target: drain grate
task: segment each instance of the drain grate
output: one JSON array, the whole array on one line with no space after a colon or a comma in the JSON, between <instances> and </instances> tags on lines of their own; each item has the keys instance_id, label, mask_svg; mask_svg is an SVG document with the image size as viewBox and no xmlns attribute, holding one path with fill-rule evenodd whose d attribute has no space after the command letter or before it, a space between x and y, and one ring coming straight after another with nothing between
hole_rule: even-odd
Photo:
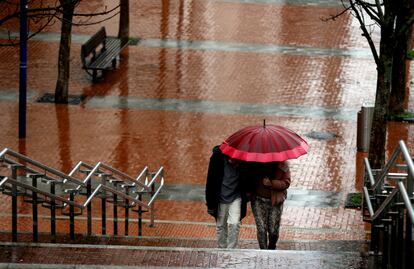
<instances>
[{"instance_id":1,"label":"drain grate","mask_svg":"<svg viewBox=\"0 0 414 269\"><path fill-rule=\"evenodd\" d=\"M69 95L68 98L68 104L77 105L81 104L86 98L86 96L84 95ZM54 94L49 93L45 93L45 94L37 99L37 102L42 103L55 103L55 98Z\"/></svg>"},{"instance_id":2,"label":"drain grate","mask_svg":"<svg viewBox=\"0 0 414 269\"><path fill-rule=\"evenodd\" d=\"M337 134L336 134L332 132L319 132L313 131L305 135L307 136L307 137L318 140L329 140L336 139L338 137Z\"/></svg>"}]
</instances>

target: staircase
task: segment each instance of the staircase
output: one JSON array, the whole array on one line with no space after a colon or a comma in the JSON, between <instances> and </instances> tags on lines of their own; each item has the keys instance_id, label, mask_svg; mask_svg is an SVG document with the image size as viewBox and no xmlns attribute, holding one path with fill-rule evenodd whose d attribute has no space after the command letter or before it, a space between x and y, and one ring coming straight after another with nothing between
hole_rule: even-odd
<instances>
[{"instance_id":1,"label":"staircase","mask_svg":"<svg viewBox=\"0 0 414 269\"><path fill-rule=\"evenodd\" d=\"M163 166L153 173L146 166L136 178L130 176L118 170L100 162L93 166L81 161L67 174L47 166L28 157L6 148L0 154L0 192L11 197L11 238L13 242L17 242L18 228L18 202L21 210L31 204L32 209L32 226L33 242L38 242L39 232L39 210L50 210L50 237L53 243L57 235L56 231L58 218L66 218L69 227L69 236L70 240L75 240L75 225L82 226L84 221L76 221L74 217L83 215L86 220L86 235L90 236L99 232L92 229L94 221L93 214L101 216L100 230L102 235L107 235L107 206L112 207L112 225L113 235L118 235L118 211L123 208L124 236L129 234L130 211L135 211L138 216L138 235L142 235L142 213L150 212L150 226L154 225L154 203L164 184Z\"/></svg>"},{"instance_id":2,"label":"staircase","mask_svg":"<svg viewBox=\"0 0 414 269\"><path fill-rule=\"evenodd\" d=\"M206 236L198 238L162 237L141 235L143 222L154 228L155 221L154 204L164 185L163 168L151 173L147 167L134 178L103 163L92 165L80 162L67 174L44 165L9 149L4 149L0 154L1 171L0 184L0 191L10 198L12 215L6 222L11 222L11 232L0 232L0 268L89 268L117 268L129 266L148 267L170 267L291 268L376 268L377 261L368 255L369 245L364 241L329 241L325 240L279 241L277 251L269 251L259 250L256 239L240 239L239 248L234 250L216 249L216 239ZM32 220L25 222L21 210L29 206ZM50 224L50 231L41 230L45 223ZM142 220L143 213L149 214L149 218ZM175 226L182 225L176 222ZM107 212L111 213L109 218Z\"/></svg>"},{"instance_id":3,"label":"staircase","mask_svg":"<svg viewBox=\"0 0 414 269\"><path fill-rule=\"evenodd\" d=\"M412 264L414 252L413 230L414 222L414 211L413 207L414 199L414 166L413 159L409 152L405 143L401 140L393 152L388 161L382 169L372 169L367 158L364 159L366 173L364 181L363 194L363 213L364 221L371 224L371 233L370 252L374 255L380 256L382 260L382 268L412 268Z\"/></svg>"},{"instance_id":4,"label":"staircase","mask_svg":"<svg viewBox=\"0 0 414 269\"><path fill-rule=\"evenodd\" d=\"M43 244L34 246L17 243L13 245L0 245L0 267L15 268L122 268L139 268L158 267L163 268L168 267L191 268L302 268L374 268L368 258L357 251L284 250L268 251L253 249L237 249L231 250L208 248L198 248L159 246L78 245L58 244Z\"/></svg>"}]
</instances>

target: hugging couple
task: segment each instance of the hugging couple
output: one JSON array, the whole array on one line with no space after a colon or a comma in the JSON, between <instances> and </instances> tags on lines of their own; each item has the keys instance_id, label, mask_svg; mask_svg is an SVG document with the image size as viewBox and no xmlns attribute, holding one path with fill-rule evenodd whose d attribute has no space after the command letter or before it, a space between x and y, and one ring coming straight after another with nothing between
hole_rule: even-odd
<instances>
[{"instance_id":1,"label":"hugging couple","mask_svg":"<svg viewBox=\"0 0 414 269\"><path fill-rule=\"evenodd\" d=\"M276 244L279 237L279 228L283 207L283 203L287 195L287 190L290 185L290 174L288 165L286 161L261 163L257 162L247 162L231 158L221 152L220 146L214 146L208 169L205 194L208 213L215 218L218 244L218 248L235 248L237 245L241 221L246 216L247 204L250 201L257 229L257 237L259 245L261 249L276 249Z\"/></svg>"}]
</instances>

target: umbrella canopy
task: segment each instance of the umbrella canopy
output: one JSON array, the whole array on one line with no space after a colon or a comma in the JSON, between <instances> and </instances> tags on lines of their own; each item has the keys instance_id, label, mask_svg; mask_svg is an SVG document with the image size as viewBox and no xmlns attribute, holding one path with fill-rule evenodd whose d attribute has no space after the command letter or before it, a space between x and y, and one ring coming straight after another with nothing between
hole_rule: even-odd
<instances>
[{"instance_id":1,"label":"umbrella canopy","mask_svg":"<svg viewBox=\"0 0 414 269\"><path fill-rule=\"evenodd\" d=\"M279 161L283 161L296 158L307 153L309 146L304 139L290 129L278 125L266 124L265 121L263 125L251 126L246 127L239 130L226 139L220 146L221 151L226 155L232 158L250 162L261 162L263 163Z\"/></svg>"}]
</instances>

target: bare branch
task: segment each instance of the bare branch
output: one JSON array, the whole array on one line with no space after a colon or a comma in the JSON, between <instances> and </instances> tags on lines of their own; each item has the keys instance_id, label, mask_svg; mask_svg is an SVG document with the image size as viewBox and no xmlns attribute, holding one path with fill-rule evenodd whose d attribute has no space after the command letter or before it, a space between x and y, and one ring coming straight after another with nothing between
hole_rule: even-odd
<instances>
[{"instance_id":1,"label":"bare branch","mask_svg":"<svg viewBox=\"0 0 414 269\"><path fill-rule=\"evenodd\" d=\"M364 11L369 15L369 17L380 25L382 24L383 18L381 20L381 15L373 8L372 4L367 3L364 1L359 0L355 0L355 3L365 10Z\"/></svg>"},{"instance_id":2,"label":"bare branch","mask_svg":"<svg viewBox=\"0 0 414 269\"><path fill-rule=\"evenodd\" d=\"M384 16L381 5L379 0L375 0L379 16L380 20L382 21L384 20Z\"/></svg>"},{"instance_id":3,"label":"bare branch","mask_svg":"<svg viewBox=\"0 0 414 269\"><path fill-rule=\"evenodd\" d=\"M117 6L112 9L107 11L107 10L101 12L93 13L75 13L72 15L79 17L87 17L98 16L107 15L113 12L117 9L120 8L120 5Z\"/></svg>"},{"instance_id":4,"label":"bare branch","mask_svg":"<svg viewBox=\"0 0 414 269\"><path fill-rule=\"evenodd\" d=\"M377 50L373 41L370 34L369 33L359 11L358 10L355 5L357 4L351 0L350 1L351 7L354 12L354 13L360 24L361 29L363 33L363 35L367 40L368 42L375 61L378 67L379 63L379 56Z\"/></svg>"},{"instance_id":5,"label":"bare branch","mask_svg":"<svg viewBox=\"0 0 414 269\"><path fill-rule=\"evenodd\" d=\"M120 13L118 12L114 14L101 20L89 23L76 23L72 22L70 23L74 26L83 26L94 25L99 24L105 21L109 20L114 17L118 15ZM55 17L59 20L62 21L64 21L64 19L59 17Z\"/></svg>"},{"instance_id":6,"label":"bare branch","mask_svg":"<svg viewBox=\"0 0 414 269\"><path fill-rule=\"evenodd\" d=\"M334 21L339 17L346 13L347 12L352 8L350 7L346 7L346 8L339 13L338 13L334 15L330 15L329 17L325 17L324 19L324 17L320 18L322 21L326 22L330 20Z\"/></svg>"}]
</instances>

